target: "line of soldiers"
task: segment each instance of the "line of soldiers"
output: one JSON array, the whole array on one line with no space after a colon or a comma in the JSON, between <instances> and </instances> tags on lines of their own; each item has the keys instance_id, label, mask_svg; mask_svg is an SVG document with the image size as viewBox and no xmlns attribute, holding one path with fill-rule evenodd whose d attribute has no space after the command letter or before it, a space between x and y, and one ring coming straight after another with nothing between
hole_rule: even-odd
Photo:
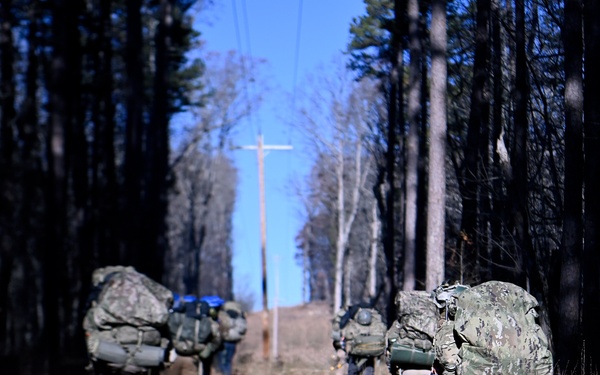
<instances>
[{"instance_id":1,"label":"line of soldiers","mask_svg":"<svg viewBox=\"0 0 600 375\"><path fill-rule=\"evenodd\" d=\"M131 374L166 375L209 375L213 367L224 375L231 375L231 367L236 345L246 333L246 316L239 303L232 301L225 301L216 295L199 298L190 295L180 296L129 266L108 266L96 269L92 275L92 290L86 307L87 311L83 323L85 338L90 364L87 369L97 375Z\"/></svg>"},{"instance_id":2,"label":"line of soldiers","mask_svg":"<svg viewBox=\"0 0 600 375\"><path fill-rule=\"evenodd\" d=\"M336 352L332 357L331 370L342 367L340 357L345 356L348 364L348 375L374 375L374 363L380 359L385 361L390 373L394 375L469 375L484 374L517 375L525 374L548 375L553 374L553 359L546 336L537 322L538 301L525 290L511 283L498 281L490 281L471 287L467 285L445 283L430 293L425 291L399 291L395 299L396 318L388 329L380 314L369 304L358 304L338 311L332 321L332 340Z\"/></svg>"}]
</instances>

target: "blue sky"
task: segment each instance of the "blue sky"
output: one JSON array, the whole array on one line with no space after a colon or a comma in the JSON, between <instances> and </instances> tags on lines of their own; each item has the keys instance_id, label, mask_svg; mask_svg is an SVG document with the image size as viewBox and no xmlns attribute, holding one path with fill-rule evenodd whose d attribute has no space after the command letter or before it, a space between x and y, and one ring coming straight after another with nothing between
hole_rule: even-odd
<instances>
[{"instance_id":1,"label":"blue sky","mask_svg":"<svg viewBox=\"0 0 600 375\"><path fill-rule=\"evenodd\" d=\"M365 14L364 2L359 0L215 0L213 4L200 15L196 25L206 43L204 50L222 52L233 50L267 61L270 90L267 92L261 109L241 125L233 141L239 146L256 145L258 133L262 132L265 145L292 145L292 151L265 151L264 168L266 204L267 260L267 283L269 307L299 305L302 301L302 273L294 258L296 248L294 239L301 226L301 207L289 184L303 179L311 163L301 141L287 124L293 116L286 112L294 108L289 99L294 97L294 89L299 87L307 75L329 64L333 57L346 47L350 37L349 28L352 18ZM262 309L261 281L262 277L257 153L251 150L238 150L231 153L239 172L238 193L234 218L234 283L237 289L244 289L255 295L255 310Z\"/></svg>"}]
</instances>

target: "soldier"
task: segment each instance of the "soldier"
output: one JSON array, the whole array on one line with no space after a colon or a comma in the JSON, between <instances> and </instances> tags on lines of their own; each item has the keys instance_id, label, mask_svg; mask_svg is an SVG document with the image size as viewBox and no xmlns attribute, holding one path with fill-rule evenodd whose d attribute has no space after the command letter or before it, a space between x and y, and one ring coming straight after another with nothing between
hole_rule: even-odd
<instances>
[{"instance_id":1,"label":"soldier","mask_svg":"<svg viewBox=\"0 0 600 375\"><path fill-rule=\"evenodd\" d=\"M333 322L333 330L332 337L334 341L334 348L339 348L347 354L348 370L348 375L374 375L374 369L375 359L383 354L385 349L385 336L386 326L377 310L371 308L366 304L362 304L352 306L343 312L338 312Z\"/></svg>"},{"instance_id":2,"label":"soldier","mask_svg":"<svg viewBox=\"0 0 600 375\"><path fill-rule=\"evenodd\" d=\"M458 358L458 347L454 338L454 319L457 307L457 299L460 294L470 286L462 285L457 283L453 285L446 283L437 288L431 293L432 300L438 309L439 315L437 327L433 342L435 353L434 369L437 373L443 375L451 375L456 373Z\"/></svg>"},{"instance_id":3,"label":"soldier","mask_svg":"<svg viewBox=\"0 0 600 375\"><path fill-rule=\"evenodd\" d=\"M434 359L433 340L437 326L438 311L429 293L425 291L398 291L395 300L397 318L387 332L387 340L386 361L392 375L430 375Z\"/></svg>"},{"instance_id":4,"label":"soldier","mask_svg":"<svg viewBox=\"0 0 600 375\"><path fill-rule=\"evenodd\" d=\"M206 302L209 306L209 315L216 324L214 325L217 331L212 333L214 336L218 336L219 338L218 344L215 344L213 349L209 355L202 358L202 375L210 375L213 363L214 358L217 352L222 345L222 338L221 329L218 323L218 318L219 312L221 308L225 301L218 296L214 295L204 296L199 300Z\"/></svg>"},{"instance_id":5,"label":"soldier","mask_svg":"<svg viewBox=\"0 0 600 375\"><path fill-rule=\"evenodd\" d=\"M223 340L223 344L216 354L216 366L220 373L224 375L232 375L232 368L233 358L235 354L237 345L245 335L247 330L247 326L246 315L240 303L233 301L226 301L223 305L218 314L218 320Z\"/></svg>"},{"instance_id":6,"label":"soldier","mask_svg":"<svg viewBox=\"0 0 600 375\"><path fill-rule=\"evenodd\" d=\"M195 296L185 296L182 300L182 305L171 310L171 315L169 319L169 329L171 333L171 341L174 348L172 352L174 358L171 364L162 375L198 375L201 369L203 375L210 375L210 364L215 352L222 342L219 326L216 320L215 302L211 300L213 306L205 299L198 300Z\"/></svg>"}]
</instances>

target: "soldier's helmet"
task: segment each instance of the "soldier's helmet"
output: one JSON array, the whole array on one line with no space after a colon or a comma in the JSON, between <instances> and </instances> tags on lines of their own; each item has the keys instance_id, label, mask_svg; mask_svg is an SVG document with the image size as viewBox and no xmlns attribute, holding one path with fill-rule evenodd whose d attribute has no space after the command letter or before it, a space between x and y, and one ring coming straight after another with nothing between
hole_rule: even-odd
<instances>
[{"instance_id":1,"label":"soldier's helmet","mask_svg":"<svg viewBox=\"0 0 600 375\"><path fill-rule=\"evenodd\" d=\"M359 324L364 325L369 325L371 323L372 317L371 312L365 309L359 309L361 310L357 313L356 320Z\"/></svg>"},{"instance_id":2,"label":"soldier's helmet","mask_svg":"<svg viewBox=\"0 0 600 375\"><path fill-rule=\"evenodd\" d=\"M440 309L444 309L447 317L449 316L452 317L455 315L457 306L456 307L456 302L459 295L466 290L470 288L470 286L457 283L452 285L447 282L437 287L431 294L434 304Z\"/></svg>"}]
</instances>

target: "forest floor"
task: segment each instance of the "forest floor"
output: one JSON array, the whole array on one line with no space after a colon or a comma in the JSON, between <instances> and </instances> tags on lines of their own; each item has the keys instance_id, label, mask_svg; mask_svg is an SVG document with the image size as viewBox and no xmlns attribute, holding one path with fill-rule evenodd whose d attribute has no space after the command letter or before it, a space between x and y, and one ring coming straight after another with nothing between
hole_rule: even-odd
<instances>
[{"instance_id":1,"label":"forest floor","mask_svg":"<svg viewBox=\"0 0 600 375\"><path fill-rule=\"evenodd\" d=\"M248 314L248 331L242 342L238 345L234 359L233 375L278 374L287 374L342 375L347 373L347 364L336 370L331 370L331 357L334 353L330 336L332 314L329 309L329 305L322 303L310 303L310 304L288 307L281 307L277 309L277 337L275 337L273 326L274 311L270 310L269 333L269 358L273 357L273 343L277 344L277 358L266 360L263 355L263 334L262 311L255 312ZM388 375L389 372L384 362L376 364L375 375Z\"/></svg>"}]
</instances>

